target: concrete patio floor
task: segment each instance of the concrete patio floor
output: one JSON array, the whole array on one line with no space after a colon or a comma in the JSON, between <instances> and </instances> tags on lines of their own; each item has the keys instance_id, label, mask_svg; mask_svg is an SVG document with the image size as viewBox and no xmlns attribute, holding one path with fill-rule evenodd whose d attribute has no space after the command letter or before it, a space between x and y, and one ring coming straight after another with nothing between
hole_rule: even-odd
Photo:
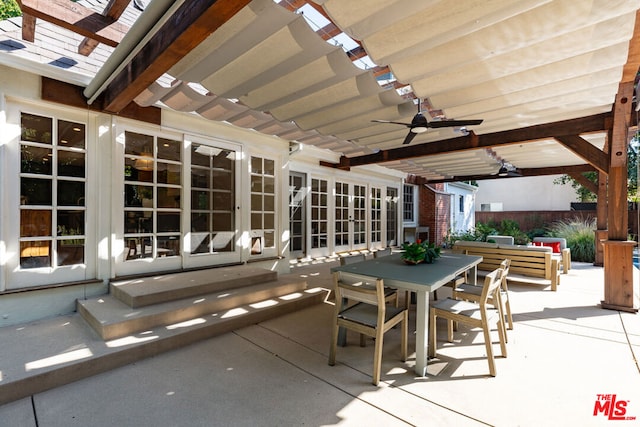
<instances>
[{"instance_id":1,"label":"concrete patio floor","mask_svg":"<svg viewBox=\"0 0 640 427\"><path fill-rule=\"evenodd\" d=\"M371 386L373 343L360 348L357 335L349 335L348 347L338 347L336 366L327 366L332 308L329 302L264 322L0 406L0 426L22 427L77 426L246 426L331 425L542 426L623 426L640 424L640 315L601 309L598 305L603 296L603 270L588 264L574 263L571 272L563 276L557 293L537 286L510 285L515 327L508 335L508 358L496 358L497 377L489 377L481 331L460 327L453 344L446 343L446 324L438 322L438 356L430 361L426 378L414 376L412 349L416 348L410 326L409 361L399 361L399 328L385 334L381 385ZM87 346L87 336L51 336L47 324L65 322L78 325L82 322L76 314L40 322L43 347L58 339L70 348ZM336 265L335 261L294 268L290 274L303 276L315 286L330 287L329 267ZM614 396L621 410L610 415L635 419L613 420L603 410L593 411L602 395ZM30 363L35 357L14 343L9 349L4 343L0 355ZM498 355L497 334L494 330L494 347ZM438 296L447 297L445 289Z\"/></svg>"}]
</instances>

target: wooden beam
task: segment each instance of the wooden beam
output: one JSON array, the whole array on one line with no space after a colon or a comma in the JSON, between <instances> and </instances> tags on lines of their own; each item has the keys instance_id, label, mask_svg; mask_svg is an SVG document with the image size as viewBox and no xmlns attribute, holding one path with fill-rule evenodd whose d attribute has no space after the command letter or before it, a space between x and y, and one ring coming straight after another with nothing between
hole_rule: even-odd
<instances>
[{"instance_id":1,"label":"wooden beam","mask_svg":"<svg viewBox=\"0 0 640 427\"><path fill-rule=\"evenodd\" d=\"M574 153L601 171L608 174L609 168L609 159L605 153L578 135L565 135L555 137L555 139Z\"/></svg>"},{"instance_id":2,"label":"wooden beam","mask_svg":"<svg viewBox=\"0 0 640 427\"><path fill-rule=\"evenodd\" d=\"M574 173L578 174L596 170L593 166L586 164L582 165L573 165L552 167L536 168L528 168L518 169L517 172L521 174L521 177L541 176L567 174ZM472 176L457 176L449 178L435 179L427 179L425 183L433 184L437 183L454 182L474 181L494 179L517 178L514 176L500 177L496 175L474 175Z\"/></svg>"},{"instance_id":3,"label":"wooden beam","mask_svg":"<svg viewBox=\"0 0 640 427\"><path fill-rule=\"evenodd\" d=\"M33 42L35 41L36 17L27 13L23 13L22 18L22 39L26 41Z\"/></svg>"},{"instance_id":4,"label":"wooden beam","mask_svg":"<svg viewBox=\"0 0 640 427\"><path fill-rule=\"evenodd\" d=\"M350 167L394 161L481 148L488 148L506 145L527 143L538 140L587 133L605 131L611 127L612 123L609 112L596 115L575 119L488 134L476 135L471 131L468 135L444 140L408 146L387 150L382 150L376 153L353 157L341 157L340 167Z\"/></svg>"},{"instance_id":5,"label":"wooden beam","mask_svg":"<svg viewBox=\"0 0 640 427\"><path fill-rule=\"evenodd\" d=\"M182 5L167 21L162 27L108 86L105 92L105 109L114 113L118 112L197 46L251 1L249 0L190 0Z\"/></svg>"},{"instance_id":6,"label":"wooden beam","mask_svg":"<svg viewBox=\"0 0 640 427\"><path fill-rule=\"evenodd\" d=\"M102 14L105 16L117 21L125 10L129 4L131 0L110 0ZM97 46L98 46L99 42L95 40L88 37L85 37L81 42L78 48L78 53L86 56L90 55Z\"/></svg>"},{"instance_id":7,"label":"wooden beam","mask_svg":"<svg viewBox=\"0 0 640 427\"><path fill-rule=\"evenodd\" d=\"M566 174L570 176L577 182L588 190L597 195L598 193L598 184L590 180L581 173L567 172Z\"/></svg>"},{"instance_id":8,"label":"wooden beam","mask_svg":"<svg viewBox=\"0 0 640 427\"><path fill-rule=\"evenodd\" d=\"M96 40L100 42L113 47L117 46L127 32L128 27L83 6L67 0L17 0L23 13L39 18L74 32Z\"/></svg>"},{"instance_id":9,"label":"wooden beam","mask_svg":"<svg viewBox=\"0 0 640 427\"><path fill-rule=\"evenodd\" d=\"M53 102L78 108L87 109L98 112L105 112L101 107L102 102L101 98L90 105L87 104L86 99L83 94L84 88L49 78L42 77L41 84L41 96L44 101ZM161 109L157 107L142 107L134 102L132 102L119 112L118 116L157 125L161 125Z\"/></svg>"}]
</instances>

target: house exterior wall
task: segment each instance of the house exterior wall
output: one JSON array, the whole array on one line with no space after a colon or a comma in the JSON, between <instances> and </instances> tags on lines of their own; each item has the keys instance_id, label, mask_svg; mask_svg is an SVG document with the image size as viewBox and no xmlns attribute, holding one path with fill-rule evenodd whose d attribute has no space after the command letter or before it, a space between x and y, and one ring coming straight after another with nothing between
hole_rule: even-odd
<instances>
[{"instance_id":1,"label":"house exterior wall","mask_svg":"<svg viewBox=\"0 0 640 427\"><path fill-rule=\"evenodd\" d=\"M525 211L570 210L570 202L577 202L577 197L575 191L569 184L561 185L553 184L553 180L559 177L559 175L547 176L514 178L487 180L479 181L475 204L475 209L480 212L483 207L493 206L493 210L514 211Z\"/></svg>"},{"instance_id":2,"label":"house exterior wall","mask_svg":"<svg viewBox=\"0 0 640 427\"><path fill-rule=\"evenodd\" d=\"M115 277L248 262L281 272L288 272L290 227L289 208L289 171L305 174L307 182L303 190L307 219L314 215L311 205L311 179L326 183L322 217L326 224L324 247L311 249L311 226L308 220L304 225L306 256L331 256L340 251L354 249L374 249L389 244L387 236L395 235L396 244L402 229L401 206L398 202L403 180L402 173L374 165L347 172L319 166L319 160L338 159L338 154L308 146L290 153L289 141L187 114L162 109L161 127L102 113L44 102L40 97L40 76L0 65L0 230L0 327L74 311L76 300L106 293L108 281ZM234 250L193 253L193 220L198 194L194 174L195 149L203 146L222 159L221 148L235 168L235 176L229 182L233 204L231 212L238 230L233 236ZM48 152L48 145L37 140L29 141L21 134L23 114L53 120L54 127L66 123L78 123L85 128L84 146L80 151L66 148L61 137L51 142L55 160L74 153L84 153L82 177L59 176L62 160L44 175L24 170L25 152ZM51 181L54 186L66 181L83 184L85 198L78 207L56 206L56 199L65 195L54 191L53 207L23 204L24 183L30 180ZM55 228L62 220L55 212L80 211L84 222L77 237L84 249L84 259L69 265L57 265L62 240L72 240ZM157 157L148 181L143 180L140 170L134 180L128 171L139 168L134 161L145 157L128 149L131 134L153 139ZM28 212L40 214L53 211L48 238L25 234L21 227ZM23 264L30 246L41 241L50 242L45 252L51 263L36 266ZM153 228L127 231L127 213L153 215ZM126 193L153 186L152 204L128 205ZM160 154L164 140L178 143L179 160L165 160ZM352 193L337 198L337 185L360 191L359 199ZM343 240L338 241L338 212L345 212ZM175 236L180 240L173 252L160 244ZM171 168L178 170L168 184L159 177ZM159 226L172 216L179 218L168 231ZM129 246L141 232L138 248ZM225 196L214 188L208 197ZM215 165L206 173L223 173ZM139 251L135 257L128 258L131 250ZM338 200L347 201L345 206L338 206ZM141 257L147 246L152 250ZM160 198L166 192L175 196ZM174 199L170 207L162 204ZM271 244L265 235L274 236ZM387 208L395 205L395 214ZM354 209L354 199L361 204Z\"/></svg>"}]
</instances>

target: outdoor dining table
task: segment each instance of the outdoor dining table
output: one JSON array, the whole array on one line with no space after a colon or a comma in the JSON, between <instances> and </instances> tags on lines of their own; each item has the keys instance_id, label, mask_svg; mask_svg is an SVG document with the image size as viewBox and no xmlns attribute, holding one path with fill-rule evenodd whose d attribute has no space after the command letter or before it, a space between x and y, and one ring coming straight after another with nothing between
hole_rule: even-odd
<instances>
[{"instance_id":1,"label":"outdoor dining table","mask_svg":"<svg viewBox=\"0 0 640 427\"><path fill-rule=\"evenodd\" d=\"M389 255L356 263L331 268L332 272L340 271L375 278L383 279L385 286L403 290L408 290L416 293L416 356L415 371L417 375L422 377L426 375L428 348L429 296L431 292L436 290L465 272L469 271L468 280L475 285L477 278L477 265L482 261L483 257L451 253L444 253L431 264L422 263L415 265L406 265L401 258L401 253Z\"/></svg>"}]
</instances>

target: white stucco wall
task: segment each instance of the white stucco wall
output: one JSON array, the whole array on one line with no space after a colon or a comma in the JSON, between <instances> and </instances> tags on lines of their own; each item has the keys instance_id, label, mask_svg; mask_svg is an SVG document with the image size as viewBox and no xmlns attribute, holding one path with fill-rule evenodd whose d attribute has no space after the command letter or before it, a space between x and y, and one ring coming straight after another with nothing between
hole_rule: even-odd
<instances>
[{"instance_id":1,"label":"white stucco wall","mask_svg":"<svg viewBox=\"0 0 640 427\"><path fill-rule=\"evenodd\" d=\"M569 210L571 202L578 201L576 193L570 184L561 185L553 184L553 180L559 177L559 175L547 176L515 178L487 180L478 181L478 189L475 200L476 211L481 211L482 204L497 203L502 203L502 211L549 210Z\"/></svg>"}]
</instances>

